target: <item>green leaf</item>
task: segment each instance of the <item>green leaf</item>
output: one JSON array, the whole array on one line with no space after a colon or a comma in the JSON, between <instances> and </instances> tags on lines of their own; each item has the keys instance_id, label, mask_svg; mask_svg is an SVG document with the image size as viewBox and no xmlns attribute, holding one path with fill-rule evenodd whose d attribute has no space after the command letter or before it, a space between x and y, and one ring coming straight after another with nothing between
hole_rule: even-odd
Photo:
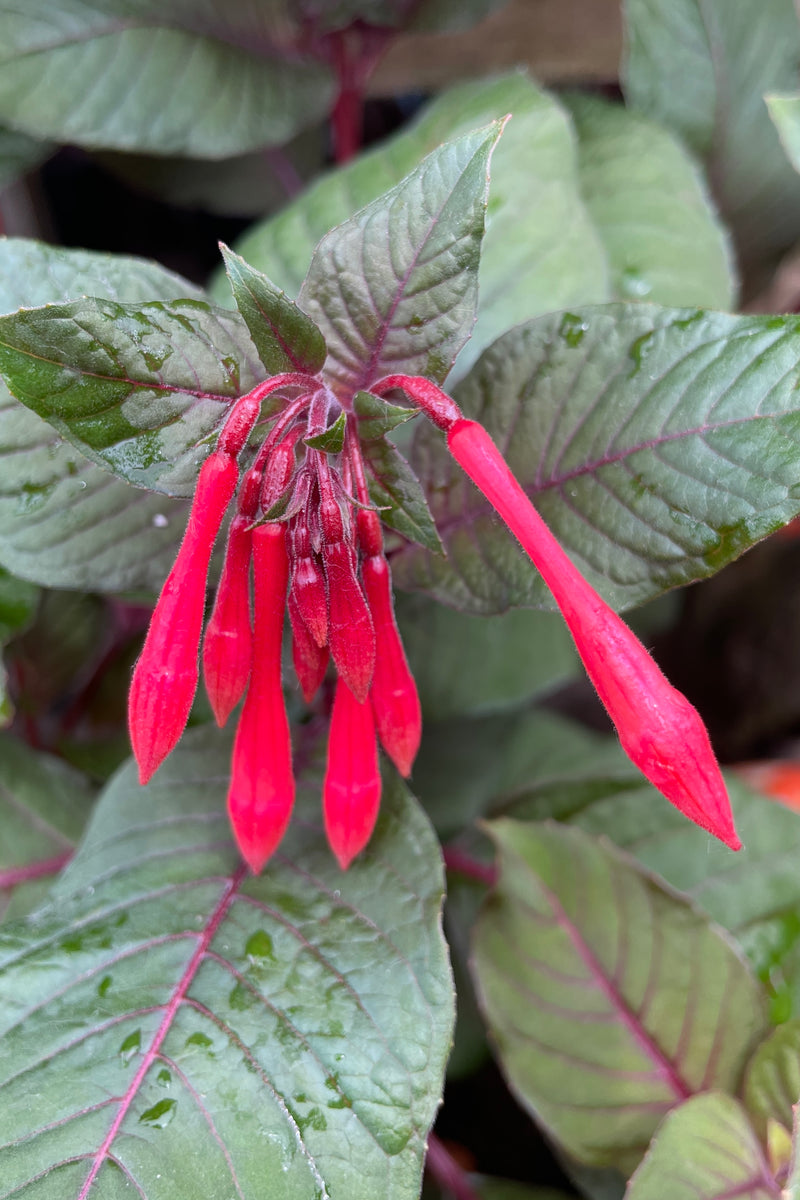
<instances>
[{"instance_id":1,"label":"green leaf","mask_svg":"<svg viewBox=\"0 0 800 1200\"><path fill-rule=\"evenodd\" d=\"M252 267L222 243L220 247L236 305L248 329L259 356L269 376L289 371L298 371L316 374L323 366L327 353L324 339L319 329L310 318L263 274Z\"/></svg>"},{"instance_id":2,"label":"green leaf","mask_svg":"<svg viewBox=\"0 0 800 1200\"><path fill-rule=\"evenodd\" d=\"M692 1098L669 1114L661 1126L643 1162L631 1179L626 1194L627 1200L700 1200L726 1200L734 1196L743 1200L779 1200L783 1194L768 1167L763 1152L742 1108L732 1097L715 1091Z\"/></svg>"},{"instance_id":3,"label":"green leaf","mask_svg":"<svg viewBox=\"0 0 800 1200\"><path fill-rule=\"evenodd\" d=\"M368 442L362 447L371 502L381 509L380 515L382 522L434 555L443 553L442 545L423 491L414 472L398 449L385 436Z\"/></svg>"},{"instance_id":4,"label":"green leaf","mask_svg":"<svg viewBox=\"0 0 800 1200\"><path fill-rule=\"evenodd\" d=\"M158 588L168 570L186 521L186 505L130 487L94 465L56 435L52 427L12 398L0 382L0 453L3 465L0 487L0 562L16 574L47 586L117 590L140 587ZM200 295L193 285L156 264L135 258L57 249L25 239L0 239L0 312L77 297L87 292L126 301Z\"/></svg>"},{"instance_id":5,"label":"green leaf","mask_svg":"<svg viewBox=\"0 0 800 1200\"><path fill-rule=\"evenodd\" d=\"M390 783L371 848L345 874L336 866L321 829L318 780L301 788L300 810L280 851L260 878L246 875L229 840L224 804L229 762L224 738L205 727L188 736L146 790L139 787L131 764L106 789L79 854L58 883L51 906L7 930L0 942L0 985L4 1051L0 1068L4 1115L0 1168L4 1188L21 1196L79 1194L97 1161L99 1193L112 1195L129 1185L148 1200L235 1196L247 1200L320 1200L325 1197L417 1199L427 1132L439 1102L453 1014L450 974L440 927L442 876L438 845L419 807L399 782Z\"/></svg>"},{"instance_id":6,"label":"green leaf","mask_svg":"<svg viewBox=\"0 0 800 1200\"><path fill-rule=\"evenodd\" d=\"M160 301L136 305L89 298L64 304L53 304L0 317L0 370L15 397L45 419L86 456L134 485L186 498L193 493L199 466L209 449L202 442L221 422L233 398L250 390L263 375L253 357L253 347L241 318L194 300Z\"/></svg>"},{"instance_id":7,"label":"green leaf","mask_svg":"<svg viewBox=\"0 0 800 1200\"><path fill-rule=\"evenodd\" d=\"M791 1130L793 1123L793 1107L800 1102L800 1019L796 1018L778 1027L757 1049L748 1065L743 1088L744 1103L755 1121L760 1134L764 1137L769 1119L780 1122L787 1130Z\"/></svg>"},{"instance_id":8,"label":"green leaf","mask_svg":"<svg viewBox=\"0 0 800 1200\"><path fill-rule=\"evenodd\" d=\"M33 750L9 735L0 733L0 895L0 920L21 917L43 899L55 875L71 854L90 814L93 798L84 778L55 757Z\"/></svg>"},{"instance_id":9,"label":"green leaf","mask_svg":"<svg viewBox=\"0 0 800 1200\"><path fill-rule=\"evenodd\" d=\"M26 628L33 618L39 599L39 589L27 582L16 578L0 566L0 644L6 643L16 634Z\"/></svg>"},{"instance_id":10,"label":"green leaf","mask_svg":"<svg viewBox=\"0 0 800 1200\"><path fill-rule=\"evenodd\" d=\"M364 442L377 441L408 420L418 414L418 410L389 403L383 399L364 391L358 391L353 398L353 410L358 418L358 429L359 439Z\"/></svg>"},{"instance_id":11,"label":"green leaf","mask_svg":"<svg viewBox=\"0 0 800 1200\"><path fill-rule=\"evenodd\" d=\"M623 754L615 740L592 733L545 710L520 710L483 716L459 717L425 723L420 753L414 767L414 786L443 840L451 838L491 811L507 811L510 815L524 819L556 818L566 820L584 811L594 800L642 785L641 776Z\"/></svg>"},{"instance_id":12,"label":"green leaf","mask_svg":"<svg viewBox=\"0 0 800 1200\"><path fill-rule=\"evenodd\" d=\"M343 409L334 423L319 434L303 439L306 446L332 454L341 453L344 445L347 418Z\"/></svg>"},{"instance_id":13,"label":"green leaf","mask_svg":"<svg viewBox=\"0 0 800 1200\"><path fill-rule=\"evenodd\" d=\"M331 96L330 74L325 68L284 54L277 42L284 5L267 4L258 12L242 5L230 5L223 14L212 7L184 6L174 0L147 0L132 7L121 0L100 4L61 3L55 12L51 0L29 0L21 10L9 0L2 0L0 14L0 121L29 135L91 147L220 158L288 140L299 129L327 113ZM91 87L75 86L79 80L91 81Z\"/></svg>"},{"instance_id":14,"label":"green leaf","mask_svg":"<svg viewBox=\"0 0 800 1200\"><path fill-rule=\"evenodd\" d=\"M568 1153L591 1165L630 1167L642 1153L661 1116L700 1089L735 1087L747 1056L765 1028L764 998L756 981L721 930L615 848L576 829L552 824L536 826L503 819L488 826L500 856L500 878L475 932L476 983L505 1074L518 1097Z\"/></svg>"},{"instance_id":15,"label":"green leaf","mask_svg":"<svg viewBox=\"0 0 800 1200\"><path fill-rule=\"evenodd\" d=\"M396 602L396 611L405 649L417 684L426 721L504 711L552 691L582 670L565 624L559 616L528 610L516 610L493 618L473 617L447 608L418 595L400 594Z\"/></svg>"},{"instance_id":16,"label":"green leaf","mask_svg":"<svg viewBox=\"0 0 800 1200\"><path fill-rule=\"evenodd\" d=\"M667 589L711 575L800 511L796 464L800 434L800 323L796 317L749 317L639 305L616 305L547 316L514 329L495 343L453 393L467 416L481 420L505 455L514 474L575 563L617 609L639 604ZM392 559L395 585L424 591L467 612L498 612L516 604L552 607L552 600L528 559L447 453L441 434L430 425L418 425L411 462L428 495L431 511L449 556L437 559L415 545L401 549Z\"/></svg>"},{"instance_id":17,"label":"green leaf","mask_svg":"<svg viewBox=\"0 0 800 1200\"><path fill-rule=\"evenodd\" d=\"M518 72L492 80L472 81L449 89L428 106L408 130L320 180L281 213L248 232L238 246L241 253L291 294L298 294L318 239L408 175L425 155L445 141L507 114L514 113L493 155L487 227L481 252L478 318L470 340L460 354L455 372L462 375L482 350L509 327L541 312L609 299L606 260L601 243L581 200L575 140L568 117L553 98L540 91L526 75ZM228 289L224 279L214 289L215 298L224 304Z\"/></svg>"},{"instance_id":18,"label":"green leaf","mask_svg":"<svg viewBox=\"0 0 800 1200\"><path fill-rule=\"evenodd\" d=\"M736 293L734 268L727 236L717 219L699 169L669 130L622 107L584 94L565 98L578 134L580 175L583 198L608 254L614 298L630 301L642 300L667 305L692 305L728 309L734 306Z\"/></svg>"},{"instance_id":19,"label":"green leaf","mask_svg":"<svg viewBox=\"0 0 800 1200\"><path fill-rule=\"evenodd\" d=\"M800 814L755 793L732 773L726 777L735 819L745 847L735 855L690 822L644 781L613 738L599 736L549 713L532 713L503 722L499 717L474 721L459 733L465 748L459 756L458 731L453 732L452 750L446 741L437 759L436 798L432 804L423 741L422 774L415 767L415 786L438 824L442 813L457 812L453 805L460 784L465 812L470 817L500 810L517 819L534 820L551 817L574 823L592 835L609 837L732 932L770 993L773 1021L800 1014L800 881L795 865L800 848ZM494 736L498 764L480 762L482 746L487 754Z\"/></svg>"},{"instance_id":20,"label":"green leaf","mask_svg":"<svg viewBox=\"0 0 800 1200\"><path fill-rule=\"evenodd\" d=\"M0 728L5 728L11 723L15 710L8 688L8 676L2 654L4 645L17 633L23 630L31 621L35 612L39 597L39 591L34 585L16 578L0 567Z\"/></svg>"},{"instance_id":21,"label":"green leaf","mask_svg":"<svg viewBox=\"0 0 800 1200\"><path fill-rule=\"evenodd\" d=\"M763 259L779 255L800 236L800 183L785 156L763 101L764 92L797 90L800 35L793 0L764 0L755 6L747 0L625 0L627 57L623 72L626 97L640 110L676 131L705 162L719 204L737 232L740 251L748 264L763 270Z\"/></svg>"},{"instance_id":22,"label":"green leaf","mask_svg":"<svg viewBox=\"0 0 800 1200\"><path fill-rule=\"evenodd\" d=\"M33 169L48 157L54 148L50 145L30 138L23 134L0 128L0 187L5 187L18 177Z\"/></svg>"},{"instance_id":23,"label":"green leaf","mask_svg":"<svg viewBox=\"0 0 800 1200\"><path fill-rule=\"evenodd\" d=\"M488 163L502 127L498 122L481 129L440 147L394 188L323 237L315 251L298 302L322 329L329 351L328 372L347 396L389 373L404 372L443 381L474 325L477 302L477 281L489 181Z\"/></svg>"},{"instance_id":24,"label":"green leaf","mask_svg":"<svg viewBox=\"0 0 800 1200\"><path fill-rule=\"evenodd\" d=\"M800 94L773 94L764 97L771 118L777 130L785 152L795 170L800 172Z\"/></svg>"}]
</instances>

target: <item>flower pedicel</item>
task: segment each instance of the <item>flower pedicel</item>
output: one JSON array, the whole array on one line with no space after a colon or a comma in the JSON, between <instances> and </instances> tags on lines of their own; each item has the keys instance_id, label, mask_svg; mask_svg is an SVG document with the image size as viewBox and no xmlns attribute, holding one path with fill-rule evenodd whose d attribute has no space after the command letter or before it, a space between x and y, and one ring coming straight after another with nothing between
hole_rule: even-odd
<instances>
[{"instance_id":1,"label":"flower pedicel","mask_svg":"<svg viewBox=\"0 0 800 1200\"><path fill-rule=\"evenodd\" d=\"M403 776L409 776L421 736L421 707L396 624L379 514L370 503L355 413L344 410L320 377L297 372L272 377L233 403L214 450L201 469L186 534L156 606L129 695L130 738L144 784L176 745L185 727L197 685L207 575L213 546L240 479L239 458L258 420L264 397L279 392L286 402L240 482L217 596L202 650L204 679L214 713L221 726L245 694L234 745L228 807L238 846L253 872L260 871L284 834L295 799L290 736L281 682L281 647L285 608L289 611L295 671L306 701L313 699L331 658L338 672L322 801L328 841L344 869L369 841L378 813L381 788L376 737ZM515 535L553 593L589 675L618 732L623 748L642 773L685 815L733 849L739 848L725 786L699 713L667 680L639 640L580 574L537 513L482 425L464 418L454 401L426 378L395 375L370 384L370 392L380 397L399 389L445 433L451 454ZM345 427L342 441L321 450L320 439L338 423ZM250 563L254 573L252 628L250 606Z\"/></svg>"}]
</instances>

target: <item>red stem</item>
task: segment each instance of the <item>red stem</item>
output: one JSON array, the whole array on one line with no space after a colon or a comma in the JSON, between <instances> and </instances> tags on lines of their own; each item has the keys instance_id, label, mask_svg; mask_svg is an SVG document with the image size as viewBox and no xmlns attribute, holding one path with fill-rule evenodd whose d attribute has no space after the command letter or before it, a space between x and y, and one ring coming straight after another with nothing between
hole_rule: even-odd
<instances>
[{"instance_id":1,"label":"red stem","mask_svg":"<svg viewBox=\"0 0 800 1200\"><path fill-rule=\"evenodd\" d=\"M451 846L444 846L443 851L443 859L447 870L468 877L491 887L497 882L497 867L493 864L484 864L466 853Z\"/></svg>"},{"instance_id":2,"label":"red stem","mask_svg":"<svg viewBox=\"0 0 800 1200\"><path fill-rule=\"evenodd\" d=\"M20 867L8 868L0 871L0 890L7 890L27 882L58 873L70 860L73 854L72 849L49 858L30 863Z\"/></svg>"},{"instance_id":3,"label":"red stem","mask_svg":"<svg viewBox=\"0 0 800 1200\"><path fill-rule=\"evenodd\" d=\"M428 1140L428 1151L425 1166L430 1175L442 1190L452 1196L454 1200L481 1200L469 1181L468 1175L435 1134L430 1134Z\"/></svg>"}]
</instances>

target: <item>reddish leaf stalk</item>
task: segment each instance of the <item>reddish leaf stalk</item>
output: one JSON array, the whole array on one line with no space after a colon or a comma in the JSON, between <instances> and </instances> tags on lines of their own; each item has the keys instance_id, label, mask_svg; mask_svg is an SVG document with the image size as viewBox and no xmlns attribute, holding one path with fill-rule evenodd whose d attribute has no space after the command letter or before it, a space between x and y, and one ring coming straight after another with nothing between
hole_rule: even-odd
<instances>
[{"instance_id":1,"label":"reddish leaf stalk","mask_svg":"<svg viewBox=\"0 0 800 1200\"><path fill-rule=\"evenodd\" d=\"M374 723L371 704L357 700L341 676L337 683L330 725L327 768L323 789L323 805L325 825L328 840L342 869L347 869L352 860L366 845L372 834L379 810L381 787Z\"/></svg>"},{"instance_id":2,"label":"reddish leaf stalk","mask_svg":"<svg viewBox=\"0 0 800 1200\"><path fill-rule=\"evenodd\" d=\"M161 591L133 677L129 700L129 725L131 741L142 784L146 783L177 743L186 725L198 682L198 657L204 612L207 575L213 546L238 480L237 460L215 451L203 464L186 531L178 555Z\"/></svg>"},{"instance_id":3,"label":"reddish leaf stalk","mask_svg":"<svg viewBox=\"0 0 800 1200\"><path fill-rule=\"evenodd\" d=\"M255 583L255 618L252 673L234 744L228 807L232 825L239 849L253 872L258 874L279 843L290 819L295 793L292 765L290 733L281 683L281 644L289 566L284 525L268 522L253 531L253 556Z\"/></svg>"}]
</instances>

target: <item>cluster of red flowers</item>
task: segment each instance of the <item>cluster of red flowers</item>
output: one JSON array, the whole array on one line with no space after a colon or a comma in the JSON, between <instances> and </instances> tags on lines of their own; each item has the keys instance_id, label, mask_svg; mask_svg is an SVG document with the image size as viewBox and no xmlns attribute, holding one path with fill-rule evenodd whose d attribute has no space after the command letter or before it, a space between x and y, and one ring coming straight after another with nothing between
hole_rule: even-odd
<instances>
[{"instance_id":1,"label":"cluster of red flowers","mask_svg":"<svg viewBox=\"0 0 800 1200\"><path fill-rule=\"evenodd\" d=\"M421 735L420 705L396 625L379 517L370 502L355 419L317 377L291 373L271 378L234 403L200 475L186 534L157 604L133 680L129 707L131 740L144 784L180 739L196 692L208 569L215 540L240 481L239 460L269 394L291 392L240 482L221 577L201 653L205 683L218 724L223 725L244 694L234 747L228 803L235 839L252 870L259 871L277 846L288 824L294 800L291 742L281 679L281 648L287 593L295 672L307 702L314 698L332 658L338 677L331 718L323 806L327 837L343 869L368 842L377 817L381 788L376 737L403 776L410 773ZM544 524L483 427L463 417L452 399L426 379L397 375L370 386L376 396L400 390L445 432L450 452L511 529L551 589L599 695L615 724L624 750L643 773L685 815L735 849L739 847L725 786L699 713L670 684L638 639L588 584ZM254 579L251 619L251 560Z\"/></svg>"}]
</instances>

